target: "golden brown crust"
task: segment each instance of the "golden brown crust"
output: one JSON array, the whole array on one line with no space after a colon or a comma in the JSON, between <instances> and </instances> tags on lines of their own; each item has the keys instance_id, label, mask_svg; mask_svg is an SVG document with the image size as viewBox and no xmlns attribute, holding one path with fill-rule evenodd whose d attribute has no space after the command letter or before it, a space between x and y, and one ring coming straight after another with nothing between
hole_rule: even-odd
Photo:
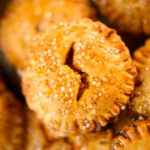
<instances>
[{"instance_id":1,"label":"golden brown crust","mask_svg":"<svg viewBox=\"0 0 150 150\"><path fill-rule=\"evenodd\" d=\"M83 134L77 135L70 138L70 142L72 143L73 147L74 150L83 150L81 149L90 150L110 150L110 146L112 137L112 132L110 130L106 130L108 131L102 132L103 131L95 133Z\"/></svg>"},{"instance_id":2,"label":"golden brown crust","mask_svg":"<svg viewBox=\"0 0 150 150\"><path fill-rule=\"evenodd\" d=\"M149 116L150 116L150 82L149 78L150 74L150 39L146 41L145 45L141 47L137 50L136 50L134 54L134 58L135 64L138 70L137 83L137 85L135 89L135 94L132 101L133 111L134 111L142 115Z\"/></svg>"},{"instance_id":3,"label":"golden brown crust","mask_svg":"<svg viewBox=\"0 0 150 150\"><path fill-rule=\"evenodd\" d=\"M27 53L27 48L32 42L32 37L39 32L43 30L48 25L52 26L51 25L57 22L61 22L63 20L70 20L70 21L77 18L88 17L92 17L94 16L93 11L88 1L89 0L56 0L58 1L52 0L14 0L14 1L10 3L2 20L1 25L1 43L2 49L6 57L9 61L11 63L18 69L22 69L24 61L25 61Z\"/></svg>"},{"instance_id":4,"label":"golden brown crust","mask_svg":"<svg viewBox=\"0 0 150 150\"><path fill-rule=\"evenodd\" d=\"M125 31L130 32L135 34L142 33L149 35L150 35L150 14L149 16L150 8L150 0L94 0L97 5L98 6L101 13L108 18L108 20L116 26L122 31Z\"/></svg>"},{"instance_id":5,"label":"golden brown crust","mask_svg":"<svg viewBox=\"0 0 150 150\"><path fill-rule=\"evenodd\" d=\"M150 121L146 120L140 120L133 122L133 125L131 126L126 126L120 131L120 135L119 135L113 139L111 147L112 150L149 150L150 148Z\"/></svg>"},{"instance_id":6,"label":"golden brown crust","mask_svg":"<svg viewBox=\"0 0 150 150\"><path fill-rule=\"evenodd\" d=\"M3 150L7 150L5 149L12 150L23 150L25 138L25 134L24 119L23 112L21 104L16 100L12 94L5 89L6 90L2 89L4 90L0 90L0 149Z\"/></svg>"},{"instance_id":7,"label":"golden brown crust","mask_svg":"<svg viewBox=\"0 0 150 150\"><path fill-rule=\"evenodd\" d=\"M124 108L129 101L129 97L134 87L134 79L136 72L134 67L128 50L114 30L110 29L101 23L99 22L94 22L89 19L80 19L69 24L64 23L58 26L54 32L48 32L41 34L41 39L37 41L33 50L33 54L26 69L23 73L23 92L26 97L29 107L36 112L39 118L42 119L50 135L61 136L83 132L84 133L92 131L97 127L97 125L105 126L113 119L117 117L120 112L120 108Z\"/></svg>"}]
</instances>

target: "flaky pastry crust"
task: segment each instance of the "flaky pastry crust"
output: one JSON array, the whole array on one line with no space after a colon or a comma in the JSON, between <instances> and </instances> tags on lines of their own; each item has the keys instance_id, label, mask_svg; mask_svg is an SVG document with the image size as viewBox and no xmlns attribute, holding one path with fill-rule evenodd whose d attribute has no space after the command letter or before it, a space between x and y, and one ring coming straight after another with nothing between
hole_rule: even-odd
<instances>
[{"instance_id":1,"label":"flaky pastry crust","mask_svg":"<svg viewBox=\"0 0 150 150\"><path fill-rule=\"evenodd\" d=\"M131 126L125 126L120 132L120 134L113 139L111 147L112 150L149 150L150 148L150 121L146 120L140 120L133 122L133 125Z\"/></svg>"},{"instance_id":2,"label":"flaky pastry crust","mask_svg":"<svg viewBox=\"0 0 150 150\"><path fill-rule=\"evenodd\" d=\"M138 72L137 81L137 85L135 89L135 93L133 98L132 101L132 107L133 111L134 111L142 115L146 116L150 116L150 79L149 81L150 73L150 39L146 41L145 45L141 47L134 52L134 58L135 64L137 68Z\"/></svg>"},{"instance_id":3,"label":"flaky pastry crust","mask_svg":"<svg viewBox=\"0 0 150 150\"><path fill-rule=\"evenodd\" d=\"M91 8L90 3L86 0L32 0L14 0L14 1L10 3L1 22L1 48L3 51L6 57L9 61L11 63L18 69L22 69L23 65L26 60L26 56L28 52L28 47L32 42L32 37L47 27L47 25L52 26L54 23L59 22L61 23L62 20L70 20L70 21L77 18L87 17L91 17L95 16L95 14L93 8Z\"/></svg>"},{"instance_id":4,"label":"flaky pastry crust","mask_svg":"<svg viewBox=\"0 0 150 150\"><path fill-rule=\"evenodd\" d=\"M150 0L93 0L98 7L102 15L106 16L110 22L116 26L122 31L130 32L136 34L145 34L150 35L150 12Z\"/></svg>"},{"instance_id":5,"label":"flaky pastry crust","mask_svg":"<svg viewBox=\"0 0 150 150\"><path fill-rule=\"evenodd\" d=\"M23 83L22 81L23 92L26 98L28 105L38 116L45 124L48 133L53 136L65 136L69 134L86 133L95 130L99 126L105 126L119 115L121 107L123 110L129 102L129 98L134 88L134 77L137 74L128 50L114 30L107 27L103 24L99 22L94 22L89 19L80 19L69 24L65 23L57 26L56 30L52 31L47 31L40 36L41 38L36 41L32 50L33 54L30 58L27 66L23 73Z\"/></svg>"}]
</instances>

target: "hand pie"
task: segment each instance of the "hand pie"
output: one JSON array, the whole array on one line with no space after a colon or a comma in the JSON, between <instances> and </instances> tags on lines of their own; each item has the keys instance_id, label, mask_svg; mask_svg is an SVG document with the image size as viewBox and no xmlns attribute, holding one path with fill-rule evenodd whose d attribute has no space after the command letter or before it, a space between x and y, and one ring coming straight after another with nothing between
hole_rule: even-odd
<instances>
[{"instance_id":1,"label":"hand pie","mask_svg":"<svg viewBox=\"0 0 150 150\"><path fill-rule=\"evenodd\" d=\"M136 34L145 34L150 35L150 0L94 0L95 4L99 7L99 11L100 11L102 15L106 16L110 22L111 23L116 26L119 30Z\"/></svg>"},{"instance_id":2,"label":"hand pie","mask_svg":"<svg viewBox=\"0 0 150 150\"><path fill-rule=\"evenodd\" d=\"M145 45L141 47L137 50L134 53L134 58L135 64L137 68L138 72L137 81L137 85L135 89L135 93L133 98L132 101L132 110L139 114L146 116L150 116L150 78L149 80L150 74L150 39L146 41Z\"/></svg>"},{"instance_id":3,"label":"hand pie","mask_svg":"<svg viewBox=\"0 0 150 150\"><path fill-rule=\"evenodd\" d=\"M119 115L120 109L125 107L129 103L129 99L134 87L134 80L136 73L135 67L134 67L130 56L129 51L114 30L107 27L100 22L94 22L89 19L81 19L68 23L64 23L57 26L56 30L43 32L40 37L35 43L31 51L33 53L29 59L27 67L23 72L23 81L22 83L23 91L30 109L36 112L37 116L42 120L45 125L50 136L60 137L61 136L67 136L68 134L85 133L95 130L99 126L105 126Z\"/></svg>"}]
</instances>

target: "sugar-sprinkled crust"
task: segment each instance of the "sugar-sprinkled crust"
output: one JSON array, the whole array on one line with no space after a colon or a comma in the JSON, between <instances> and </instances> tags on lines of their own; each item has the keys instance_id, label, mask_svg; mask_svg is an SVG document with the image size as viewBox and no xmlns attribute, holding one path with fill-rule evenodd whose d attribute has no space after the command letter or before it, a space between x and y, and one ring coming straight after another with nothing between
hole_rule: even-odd
<instances>
[{"instance_id":1,"label":"sugar-sprinkled crust","mask_svg":"<svg viewBox=\"0 0 150 150\"><path fill-rule=\"evenodd\" d=\"M90 4L88 0L56 0L58 1L52 0L13 0L15 1L9 3L4 16L1 22L1 33L0 31L1 37L1 48L3 51L6 57L9 61L11 63L18 69L22 69L23 65L26 60L26 56L28 51L28 47L32 42L32 36L45 29L45 27L52 25L57 22L61 22L63 20L70 20L70 21L77 18L88 17L94 17L95 15L94 11Z\"/></svg>"},{"instance_id":2,"label":"sugar-sprinkled crust","mask_svg":"<svg viewBox=\"0 0 150 150\"><path fill-rule=\"evenodd\" d=\"M26 68L23 73L23 83L22 81L23 92L30 108L35 111L40 119L42 119L50 135L56 136L64 136L70 134L89 132L95 130L97 126L105 126L119 115L121 107L124 110L127 103L128 105L130 95L134 87L134 77L137 74L128 50L120 38L113 29L110 29L100 22L94 22L89 19L80 19L69 24L65 23L59 24L56 28L41 34L41 38L36 41L32 49L33 54L29 60Z\"/></svg>"},{"instance_id":3,"label":"sugar-sprinkled crust","mask_svg":"<svg viewBox=\"0 0 150 150\"><path fill-rule=\"evenodd\" d=\"M24 121L24 117L22 107L20 103L14 97L6 88L0 88L0 149L3 150L9 149L10 150L23 150L23 148L25 144L25 132ZM2 81L0 79L0 86ZM2 84L3 86L3 83Z\"/></svg>"},{"instance_id":4,"label":"sugar-sprinkled crust","mask_svg":"<svg viewBox=\"0 0 150 150\"><path fill-rule=\"evenodd\" d=\"M150 14L149 16L150 8L150 0L93 0L97 6L98 6L101 13L108 18L108 20L116 26L122 31L125 31L130 32L135 34L142 33L149 35L150 35Z\"/></svg>"},{"instance_id":5,"label":"sugar-sprinkled crust","mask_svg":"<svg viewBox=\"0 0 150 150\"><path fill-rule=\"evenodd\" d=\"M134 58L135 64L137 68L138 72L137 81L137 85L135 89L135 93L132 102L132 107L133 111L134 111L142 115L149 116L150 116L150 79L149 81L150 73L150 39L146 41L145 45L141 47L134 52Z\"/></svg>"},{"instance_id":6,"label":"sugar-sprinkled crust","mask_svg":"<svg viewBox=\"0 0 150 150\"><path fill-rule=\"evenodd\" d=\"M149 150L150 148L150 121L146 120L138 120L132 123L134 124L131 126L126 126L121 130L119 135L114 138L111 145L111 149L114 150Z\"/></svg>"}]
</instances>

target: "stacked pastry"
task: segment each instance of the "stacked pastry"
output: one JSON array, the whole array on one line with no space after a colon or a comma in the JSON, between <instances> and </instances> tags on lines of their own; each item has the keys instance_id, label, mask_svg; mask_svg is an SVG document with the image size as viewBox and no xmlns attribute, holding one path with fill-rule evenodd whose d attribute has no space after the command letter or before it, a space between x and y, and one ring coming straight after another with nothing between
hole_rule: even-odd
<instances>
[{"instance_id":1,"label":"stacked pastry","mask_svg":"<svg viewBox=\"0 0 150 150\"><path fill-rule=\"evenodd\" d=\"M135 51L132 58L129 50L115 30L108 27L99 20L96 14L96 10L88 0L21 0L15 0L9 4L5 14L1 22L1 49L9 63L14 67L21 79L22 92L25 98L25 103L22 103L13 96L6 88L1 79L0 88L0 150L101 150L107 150L111 149L116 150L142 150L150 150L150 84L149 78L150 72L150 40L147 40L146 44ZM111 22L124 31L139 34L141 33L149 35L150 27L149 0L141 1L122 0L118 1L100 0L95 1L101 12ZM129 22L133 22L132 28ZM131 16L127 16L130 11Z\"/></svg>"}]
</instances>

